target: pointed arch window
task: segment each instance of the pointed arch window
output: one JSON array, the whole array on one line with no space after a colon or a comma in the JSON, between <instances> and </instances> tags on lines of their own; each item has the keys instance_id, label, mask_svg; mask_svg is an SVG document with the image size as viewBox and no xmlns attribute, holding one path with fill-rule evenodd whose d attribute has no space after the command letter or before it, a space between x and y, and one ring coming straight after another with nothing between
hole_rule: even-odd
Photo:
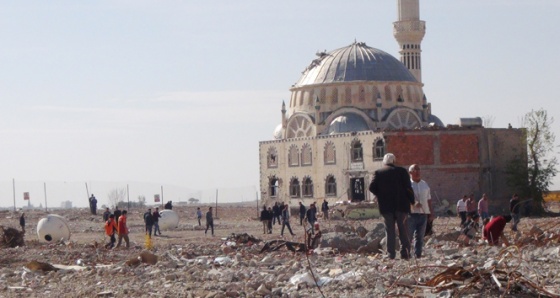
<instances>
[{"instance_id":1,"label":"pointed arch window","mask_svg":"<svg viewBox=\"0 0 560 298\"><path fill-rule=\"evenodd\" d=\"M277 168L278 166L278 156L277 151L275 147L270 147L267 152L267 162L268 168Z\"/></svg>"},{"instance_id":2,"label":"pointed arch window","mask_svg":"<svg viewBox=\"0 0 560 298\"><path fill-rule=\"evenodd\" d=\"M275 198L278 197L279 180L278 179L276 176L271 176L273 177L269 178L269 195L271 198Z\"/></svg>"},{"instance_id":3,"label":"pointed arch window","mask_svg":"<svg viewBox=\"0 0 560 298\"><path fill-rule=\"evenodd\" d=\"M337 189L336 180L333 175L328 175L325 181L325 192L326 196L332 197L336 197L337 195Z\"/></svg>"},{"instance_id":4,"label":"pointed arch window","mask_svg":"<svg viewBox=\"0 0 560 298\"><path fill-rule=\"evenodd\" d=\"M383 140L381 138L374 143L373 153L374 159L375 160L383 159L383 158L385 154L385 144Z\"/></svg>"},{"instance_id":5,"label":"pointed arch window","mask_svg":"<svg viewBox=\"0 0 560 298\"><path fill-rule=\"evenodd\" d=\"M290 183L289 189L290 193L290 197L295 198L299 198L300 196L300 184L298 179L296 178L291 178Z\"/></svg>"},{"instance_id":6,"label":"pointed arch window","mask_svg":"<svg viewBox=\"0 0 560 298\"><path fill-rule=\"evenodd\" d=\"M324 164L336 164L336 152L334 144L330 141L329 141L325 144L324 153Z\"/></svg>"},{"instance_id":7,"label":"pointed arch window","mask_svg":"<svg viewBox=\"0 0 560 298\"><path fill-rule=\"evenodd\" d=\"M295 145L295 144L291 146L288 153L288 160L289 166L299 166L299 151L297 145Z\"/></svg>"},{"instance_id":8,"label":"pointed arch window","mask_svg":"<svg viewBox=\"0 0 560 298\"><path fill-rule=\"evenodd\" d=\"M351 161L354 162L359 162L363 161L363 150L362 143L358 140L354 140L351 145Z\"/></svg>"},{"instance_id":9,"label":"pointed arch window","mask_svg":"<svg viewBox=\"0 0 560 298\"><path fill-rule=\"evenodd\" d=\"M313 197L313 182L311 178L309 177L304 177L303 181L302 190L303 197Z\"/></svg>"},{"instance_id":10,"label":"pointed arch window","mask_svg":"<svg viewBox=\"0 0 560 298\"><path fill-rule=\"evenodd\" d=\"M365 88L362 86L361 85L359 92L359 101L360 103L364 103L365 101Z\"/></svg>"},{"instance_id":11,"label":"pointed arch window","mask_svg":"<svg viewBox=\"0 0 560 298\"><path fill-rule=\"evenodd\" d=\"M311 146L307 143L302 146L301 155L301 161L302 165L307 166L312 164L312 153Z\"/></svg>"},{"instance_id":12,"label":"pointed arch window","mask_svg":"<svg viewBox=\"0 0 560 298\"><path fill-rule=\"evenodd\" d=\"M338 102L338 89L336 88L335 87L332 91L331 100L333 104L337 104Z\"/></svg>"},{"instance_id":13,"label":"pointed arch window","mask_svg":"<svg viewBox=\"0 0 560 298\"><path fill-rule=\"evenodd\" d=\"M324 88L322 88L320 92L320 96L319 99L321 104L325 104L326 102L326 89Z\"/></svg>"},{"instance_id":14,"label":"pointed arch window","mask_svg":"<svg viewBox=\"0 0 560 298\"><path fill-rule=\"evenodd\" d=\"M352 88L349 87L345 88L345 103L349 104L352 103L352 98L351 89Z\"/></svg>"},{"instance_id":15,"label":"pointed arch window","mask_svg":"<svg viewBox=\"0 0 560 298\"><path fill-rule=\"evenodd\" d=\"M385 93L385 97L386 101L392 101L392 95L390 86L386 85L384 89Z\"/></svg>"}]
</instances>

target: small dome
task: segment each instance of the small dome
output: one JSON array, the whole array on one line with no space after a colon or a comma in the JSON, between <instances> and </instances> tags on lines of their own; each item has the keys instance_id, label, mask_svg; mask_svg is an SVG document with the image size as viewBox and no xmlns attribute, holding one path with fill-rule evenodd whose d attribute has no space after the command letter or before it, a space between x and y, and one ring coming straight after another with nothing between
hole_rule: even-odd
<instances>
[{"instance_id":1,"label":"small dome","mask_svg":"<svg viewBox=\"0 0 560 298\"><path fill-rule=\"evenodd\" d=\"M282 124L278 124L275 129L273 133L273 135L274 139L278 140L282 139Z\"/></svg>"},{"instance_id":2,"label":"small dome","mask_svg":"<svg viewBox=\"0 0 560 298\"><path fill-rule=\"evenodd\" d=\"M314 60L304 71L302 76L294 86L297 87L308 85L338 82L361 81L400 81L417 82L415 78L402 62L385 52L368 46L362 42L355 42L349 46L334 50L330 52L325 52L317 53L318 58Z\"/></svg>"},{"instance_id":3,"label":"small dome","mask_svg":"<svg viewBox=\"0 0 560 298\"><path fill-rule=\"evenodd\" d=\"M365 131L369 129L367 124L363 118L355 114L347 113L342 115L335 118L330 124L328 128L328 134L334 134L351 132L358 131Z\"/></svg>"},{"instance_id":4,"label":"small dome","mask_svg":"<svg viewBox=\"0 0 560 298\"><path fill-rule=\"evenodd\" d=\"M444 123L436 116L432 114L428 117L428 122L430 123L434 123L435 125L436 126L441 127L445 127Z\"/></svg>"}]
</instances>

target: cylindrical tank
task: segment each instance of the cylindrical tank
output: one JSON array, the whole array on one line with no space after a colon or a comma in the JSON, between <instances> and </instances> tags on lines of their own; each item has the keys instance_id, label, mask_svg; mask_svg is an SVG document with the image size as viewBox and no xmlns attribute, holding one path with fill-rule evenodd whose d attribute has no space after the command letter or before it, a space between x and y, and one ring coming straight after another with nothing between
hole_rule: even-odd
<instances>
[{"instance_id":1,"label":"cylindrical tank","mask_svg":"<svg viewBox=\"0 0 560 298\"><path fill-rule=\"evenodd\" d=\"M164 230L173 229L174 229L178 227L179 220L179 216L178 215L175 211L171 210L163 210L161 211L160 212L161 217L158 222L160 229Z\"/></svg>"},{"instance_id":2,"label":"cylindrical tank","mask_svg":"<svg viewBox=\"0 0 560 298\"><path fill-rule=\"evenodd\" d=\"M71 233L68 225L63 217L55 214L50 214L43 218L39 221L37 225L37 234L40 242L47 242L65 240L69 240Z\"/></svg>"}]
</instances>

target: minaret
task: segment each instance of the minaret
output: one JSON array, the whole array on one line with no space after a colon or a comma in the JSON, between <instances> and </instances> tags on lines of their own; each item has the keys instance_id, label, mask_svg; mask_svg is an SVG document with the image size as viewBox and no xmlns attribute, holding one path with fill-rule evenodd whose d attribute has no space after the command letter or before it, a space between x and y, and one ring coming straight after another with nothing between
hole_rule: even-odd
<instances>
[{"instance_id":1,"label":"minaret","mask_svg":"<svg viewBox=\"0 0 560 298\"><path fill-rule=\"evenodd\" d=\"M421 42L425 34L425 22L419 19L419 0L397 0L398 4L398 21L394 22L394 36L399 44L400 49L401 61L411 72L414 75L418 82L422 82L421 69Z\"/></svg>"}]
</instances>

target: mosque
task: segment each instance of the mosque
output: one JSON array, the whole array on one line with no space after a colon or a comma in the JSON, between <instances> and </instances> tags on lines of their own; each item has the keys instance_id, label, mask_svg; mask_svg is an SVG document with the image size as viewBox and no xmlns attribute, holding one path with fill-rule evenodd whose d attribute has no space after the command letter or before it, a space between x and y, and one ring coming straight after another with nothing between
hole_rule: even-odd
<instances>
[{"instance_id":1,"label":"mosque","mask_svg":"<svg viewBox=\"0 0 560 298\"><path fill-rule=\"evenodd\" d=\"M397 0L398 19L393 24L393 32L399 46L400 60L383 51L357 41L347 46L327 52L319 52L305 69L297 82L292 86L289 104L282 103L280 123L273 132L274 140L259 142L260 166L260 193L263 202L268 205L275 202L282 202L294 205L301 201L307 204L325 199L331 202L372 200L373 196L367 189L375 170L381 167L384 154L390 152L396 155L396 164L405 167L415 163L421 165L423 178L430 185L436 204L445 200L453 204L464 194L474 194L477 199L485 192L490 198L490 207L500 209L509 198L510 192L506 182L505 169L513 158L527 155L522 129L483 127L481 118L461 118L459 124L446 126L431 110L431 105L423 91L421 49L421 43L426 31L425 21L420 20L419 0Z\"/></svg>"}]
</instances>

